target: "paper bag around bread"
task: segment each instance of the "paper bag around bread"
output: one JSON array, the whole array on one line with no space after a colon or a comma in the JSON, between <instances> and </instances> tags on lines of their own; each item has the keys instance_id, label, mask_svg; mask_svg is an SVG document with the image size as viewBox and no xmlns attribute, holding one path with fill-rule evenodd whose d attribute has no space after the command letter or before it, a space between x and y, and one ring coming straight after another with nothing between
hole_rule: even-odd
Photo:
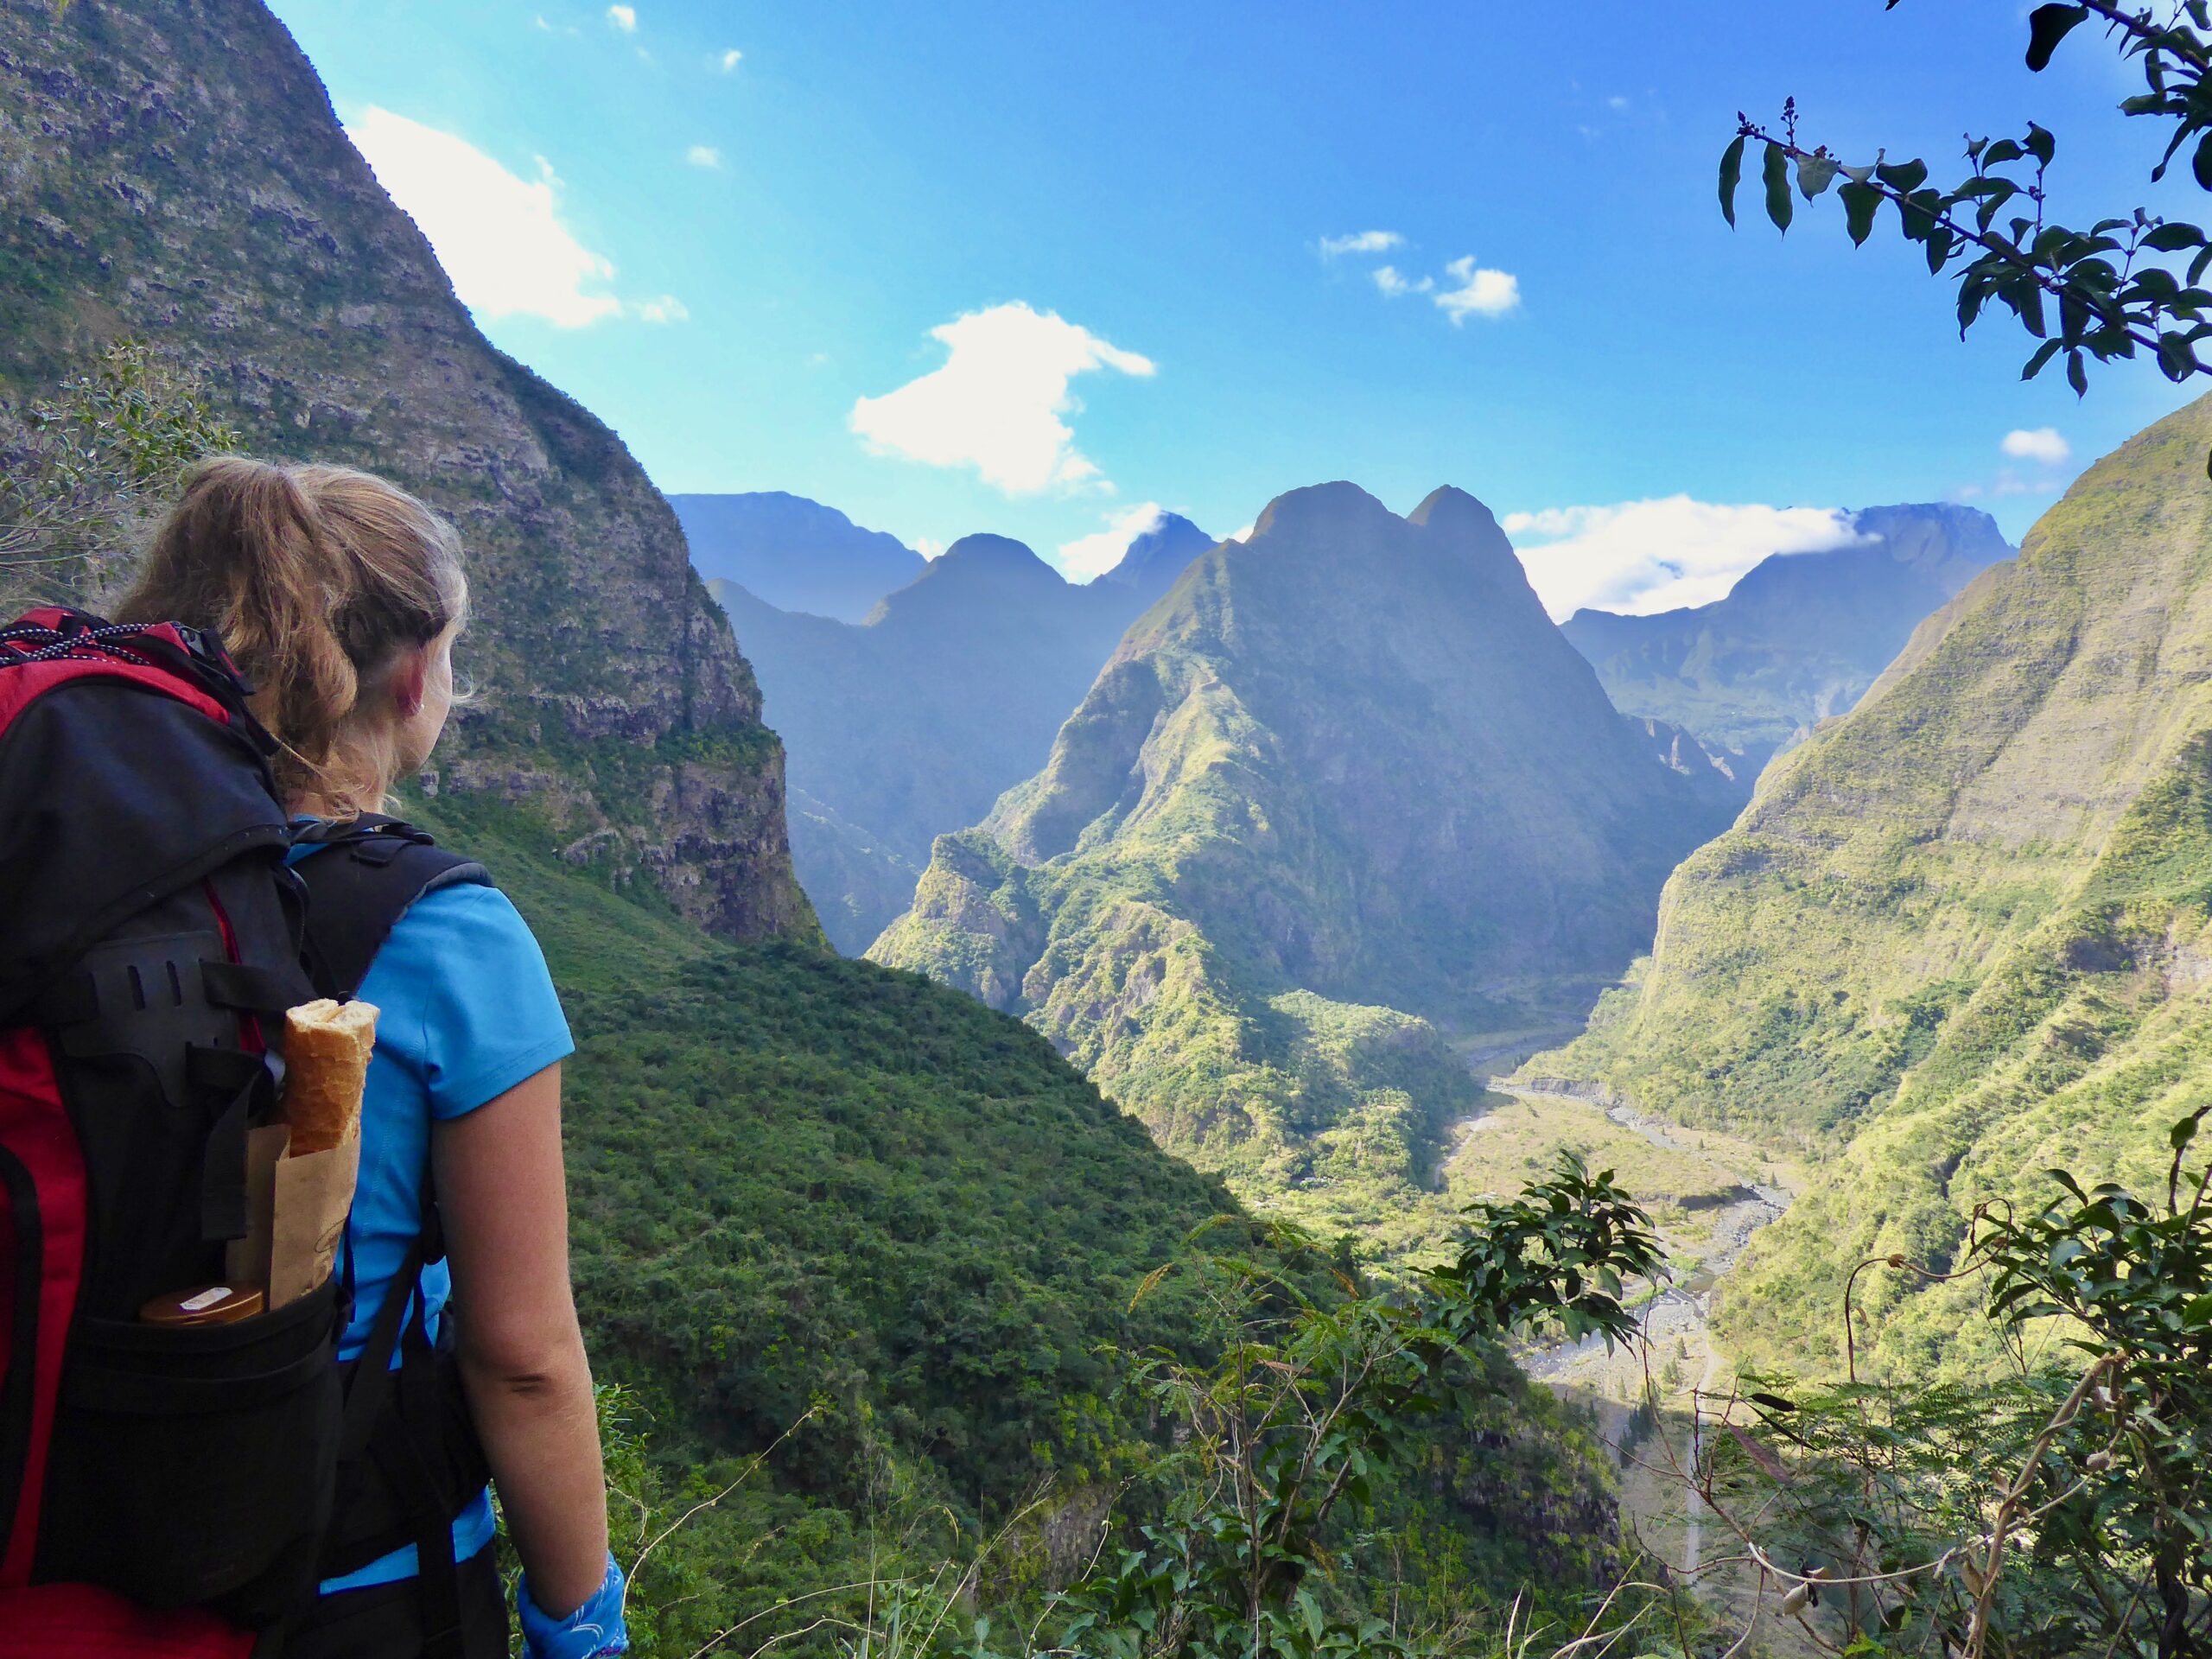
<instances>
[{"instance_id":1,"label":"paper bag around bread","mask_svg":"<svg viewBox=\"0 0 2212 1659\"><path fill-rule=\"evenodd\" d=\"M353 1198L359 1172L360 1112L378 1010L373 1004L323 1000L291 1009L286 1014L285 1080L281 1103L289 1147L273 1163L266 1306L271 1312L317 1288L330 1276Z\"/></svg>"}]
</instances>

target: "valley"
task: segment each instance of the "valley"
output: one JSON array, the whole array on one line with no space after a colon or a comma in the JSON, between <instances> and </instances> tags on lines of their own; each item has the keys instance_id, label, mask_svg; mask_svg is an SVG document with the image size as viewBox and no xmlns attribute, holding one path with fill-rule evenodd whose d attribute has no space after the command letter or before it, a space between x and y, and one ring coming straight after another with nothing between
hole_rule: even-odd
<instances>
[{"instance_id":1,"label":"valley","mask_svg":"<svg viewBox=\"0 0 2212 1659\"><path fill-rule=\"evenodd\" d=\"M1911 1651L1965 1652L1990 1615L1957 1563L1991 1560L2040 1458L2037 1520L2087 1492L2096 1529L2199 1459L2212 1255L2190 1256L2190 1129L2212 1091L2212 397L2170 413L2086 467L2015 546L1974 500L1714 512L1715 524L1816 520L1824 541L1630 550L1703 603L1548 606L1545 535L1667 502L1525 513L1514 465L1386 499L1348 477L1291 477L1229 538L1144 497L1117 455L1065 424L1158 367L1053 312L998 304L929 330L906 388L821 393L851 467L785 474L699 435L686 480L910 479L939 516L991 505L960 526L766 488L663 491L621 435L506 350L354 141L307 53L260 0L166 8L82 0L0 18L0 490L24 495L64 431L99 547L0 560L0 602L109 603L162 502L215 448L374 469L452 519L471 582L452 726L391 805L488 867L539 940L575 1034L562 1122L575 1281L606 1453L641 1653L1104 1659L1560 1659L1593 1616L1617 1655L1903 1653L1845 1643L1836 1602L1768 1611L1789 1571L1870 1562L1866 1583L1924 1580ZM996 347L1049 427L1011 474L934 447L973 397L974 327L1043 330ZM1332 263L1405 242L1378 231L1306 249L1326 289L1492 345L1433 279ZM2107 1603L2104 1560L2051 1590L2055 1523L2015 1554L2004 1613L2066 1659L2079 1608ZM2063 1341L2136 1291L2163 1297L2098 1395ZM1990 1316L1992 1237L2033 1229L2031 1314ZM624 288L599 315L645 329L689 320ZM1692 1487L1771 1530L1763 1570ZM2098 1182L2168 1200L2131 1235ZM550 219L565 188L545 162L517 197ZM2050 429L2012 432L2008 456L2071 454ZM188 435L124 465L114 429ZM734 184L704 144L682 162L687 185ZM627 41L635 8L586 20Z\"/></svg>"}]
</instances>

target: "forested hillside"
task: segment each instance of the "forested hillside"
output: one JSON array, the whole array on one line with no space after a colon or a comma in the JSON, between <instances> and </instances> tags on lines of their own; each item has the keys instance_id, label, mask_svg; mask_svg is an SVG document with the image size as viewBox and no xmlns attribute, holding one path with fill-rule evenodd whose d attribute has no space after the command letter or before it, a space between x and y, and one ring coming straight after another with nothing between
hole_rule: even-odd
<instances>
[{"instance_id":1,"label":"forested hillside","mask_svg":"<svg viewBox=\"0 0 2212 1659\"><path fill-rule=\"evenodd\" d=\"M480 798L408 801L409 813L490 864L544 944L580 1046L566 1071L566 1117L576 1289L598 1378L631 1389L627 1427L647 1436L660 1483L696 1502L769 1452L765 1468L712 1512L695 1518L642 1588L631 1618L682 1652L728 1624L804 1593L861 1614L870 1580L937 1574L1026 1505L1026 1530L995 1556L985 1599L1020 1598L1065 1581L1089 1560L1117 1487L1160 1456L1163 1429L1126 1382L1140 1355L1206 1362L1230 1334L1191 1266L1200 1249L1273 1259L1270 1247L1217 1182L1171 1157L1021 1023L925 980L788 942L730 945L559 859L540 818ZM1525 1591L1547 1605L1588 1590L1617 1560L1611 1480L1597 1446L1556 1403L1491 1353L1478 1390L1421 1435L1407 1475L1382 1480L1357 1526L1387 1516L1416 1554L1400 1567L1408 1586L1490 1607Z\"/></svg>"},{"instance_id":2,"label":"forested hillside","mask_svg":"<svg viewBox=\"0 0 2212 1659\"><path fill-rule=\"evenodd\" d=\"M2027 536L2017 562L1991 568L1928 623L1853 714L1774 764L1736 828L1690 856L1667 887L1653 958L1630 987L1608 999L1586 1037L1529 1070L1599 1084L1666 1117L1732 1125L1827 1160L1813 1192L1760 1239L1726 1293L1726 1330L1748 1357L1840 1365L1841 1283L1856 1261L1895 1251L1937 1267L1957 1259L1973 1206L1988 1198L2039 1204L2045 1167L2150 1184L2169 1157L2164 1129L2193 1101L2212 1035L2206 928L2212 901L2212 489L2203 474L2212 402L2200 401L2139 435L2088 470ZM1922 1287L1904 1274L1863 1283L1859 1361L1907 1377L1981 1356L1955 1345L1975 1286Z\"/></svg>"}]
</instances>

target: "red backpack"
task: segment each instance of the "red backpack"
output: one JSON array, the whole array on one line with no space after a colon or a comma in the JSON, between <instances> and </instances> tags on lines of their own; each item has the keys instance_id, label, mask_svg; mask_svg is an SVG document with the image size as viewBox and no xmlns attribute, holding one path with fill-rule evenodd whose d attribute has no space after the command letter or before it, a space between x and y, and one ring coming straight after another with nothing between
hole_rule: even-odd
<instances>
[{"instance_id":1,"label":"red backpack","mask_svg":"<svg viewBox=\"0 0 2212 1659\"><path fill-rule=\"evenodd\" d=\"M141 1321L149 1299L222 1280L226 1244L246 1230L245 1135L276 1108L264 1024L318 994L351 995L392 923L424 891L485 873L386 818L322 830L308 881L285 864L294 837L267 764L276 745L247 711L247 689L219 645L177 624L123 626L53 607L0 630L0 1655L238 1659L313 1604L318 1581L412 1541L420 1549L427 1630L458 1625L448 1526L485 1477L449 1355L432 1351L412 1276L441 1253L434 1206L358 1362L340 1366L336 1345L350 1314L350 1270L282 1308L232 1324L179 1326Z\"/></svg>"},{"instance_id":2,"label":"red backpack","mask_svg":"<svg viewBox=\"0 0 2212 1659\"><path fill-rule=\"evenodd\" d=\"M176 625L116 627L79 613L48 608L0 631L0 1628L16 1651L235 1653L314 1593L315 1566L331 1510L342 1401L335 1351L341 1288L337 1279L276 1313L229 1325L177 1328L141 1323L139 1308L156 1295L221 1279L226 1243L246 1229L245 1135L276 1103L262 1023L315 995L300 964L304 902L283 865L290 834L266 763L274 745L245 709L245 688L219 646Z\"/></svg>"}]
</instances>

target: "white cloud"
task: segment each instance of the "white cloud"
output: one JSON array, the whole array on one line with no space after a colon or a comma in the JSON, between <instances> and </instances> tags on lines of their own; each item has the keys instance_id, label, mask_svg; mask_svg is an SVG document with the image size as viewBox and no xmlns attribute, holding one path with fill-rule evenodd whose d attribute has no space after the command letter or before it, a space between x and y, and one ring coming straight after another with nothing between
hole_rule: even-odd
<instances>
[{"instance_id":1,"label":"white cloud","mask_svg":"<svg viewBox=\"0 0 2212 1659\"><path fill-rule=\"evenodd\" d=\"M718 169L721 165L721 155L717 148L702 143L690 145L686 153L686 161L693 167L708 169Z\"/></svg>"},{"instance_id":2,"label":"white cloud","mask_svg":"<svg viewBox=\"0 0 2212 1659\"><path fill-rule=\"evenodd\" d=\"M1428 292L1434 288L1433 277L1424 276L1416 281L1408 279L1392 265L1385 264L1376 269L1371 275L1378 289L1387 296L1395 297L1411 293Z\"/></svg>"},{"instance_id":3,"label":"white cloud","mask_svg":"<svg viewBox=\"0 0 2212 1659\"><path fill-rule=\"evenodd\" d=\"M1148 502L1105 516L1106 529L1059 545L1057 562L1063 574L1073 582L1086 582L1116 567L1135 539L1157 527L1166 511L1157 502Z\"/></svg>"},{"instance_id":4,"label":"white cloud","mask_svg":"<svg viewBox=\"0 0 2212 1659\"><path fill-rule=\"evenodd\" d=\"M1630 107L1630 99L1620 95L1614 95L1606 99L1607 107L1617 112L1624 112Z\"/></svg>"},{"instance_id":5,"label":"white cloud","mask_svg":"<svg viewBox=\"0 0 2212 1659\"><path fill-rule=\"evenodd\" d=\"M675 296L665 295L625 307L626 311L642 321L656 324L664 324L688 321L690 314L686 306Z\"/></svg>"},{"instance_id":6,"label":"white cloud","mask_svg":"<svg viewBox=\"0 0 2212 1659\"><path fill-rule=\"evenodd\" d=\"M1322 238L1319 245L1323 258L1332 258L1346 254L1370 254L1384 252L1404 245L1405 238L1398 232L1382 230L1370 230L1342 236Z\"/></svg>"},{"instance_id":7,"label":"white cloud","mask_svg":"<svg viewBox=\"0 0 2212 1659\"><path fill-rule=\"evenodd\" d=\"M743 53L737 48L728 48L721 53L718 59L715 60L721 74L733 73L743 59Z\"/></svg>"},{"instance_id":8,"label":"white cloud","mask_svg":"<svg viewBox=\"0 0 2212 1659\"><path fill-rule=\"evenodd\" d=\"M947 543L940 540L926 537L915 538L912 543L914 550L929 561L933 561L945 551Z\"/></svg>"},{"instance_id":9,"label":"white cloud","mask_svg":"<svg viewBox=\"0 0 2212 1659\"><path fill-rule=\"evenodd\" d=\"M638 26L637 14L633 6L618 3L608 5L604 16L610 26L625 34L635 33Z\"/></svg>"},{"instance_id":10,"label":"white cloud","mask_svg":"<svg viewBox=\"0 0 2212 1659\"><path fill-rule=\"evenodd\" d=\"M461 302L483 320L532 315L567 328L584 326L621 314L623 302L605 289L616 273L613 263L582 243L559 215L561 181L542 156L537 179L523 179L461 138L372 105L346 130L394 201L410 214L430 243Z\"/></svg>"},{"instance_id":11,"label":"white cloud","mask_svg":"<svg viewBox=\"0 0 2212 1659\"><path fill-rule=\"evenodd\" d=\"M1501 525L1515 540L1532 585L1555 620L1586 606L1637 615L1706 604L1723 598L1740 576L1770 554L1821 550L1850 544L1859 539L1849 514L1837 510L1701 503L1684 494L1606 506L1585 506L1508 514Z\"/></svg>"},{"instance_id":12,"label":"white cloud","mask_svg":"<svg viewBox=\"0 0 2212 1659\"><path fill-rule=\"evenodd\" d=\"M1256 526L1255 522L1248 524L1225 539L1240 543L1248 542Z\"/></svg>"},{"instance_id":13,"label":"white cloud","mask_svg":"<svg viewBox=\"0 0 2212 1659\"><path fill-rule=\"evenodd\" d=\"M2048 466L2060 466L2070 459L2071 450L2069 442L2052 427L2031 429L2015 429L2007 433L2001 442L2001 451L2008 456L2037 461Z\"/></svg>"},{"instance_id":14,"label":"white cloud","mask_svg":"<svg viewBox=\"0 0 2212 1659\"><path fill-rule=\"evenodd\" d=\"M974 467L986 482L1011 496L1082 486L1110 490L1094 463L1077 450L1065 416L1081 407L1067 389L1073 375L1103 368L1141 378L1155 373L1150 359L1123 350L1054 314L1014 302L970 313L930 331L949 351L944 365L881 397L858 398L849 416L849 425L875 453L898 455L939 467Z\"/></svg>"},{"instance_id":15,"label":"white cloud","mask_svg":"<svg viewBox=\"0 0 2212 1659\"><path fill-rule=\"evenodd\" d=\"M1456 327L1462 324L1469 315L1496 317L1516 308L1520 302L1517 277L1501 270L1478 267L1471 255L1451 261L1446 270L1460 286L1435 293L1434 303L1445 311Z\"/></svg>"}]
</instances>

